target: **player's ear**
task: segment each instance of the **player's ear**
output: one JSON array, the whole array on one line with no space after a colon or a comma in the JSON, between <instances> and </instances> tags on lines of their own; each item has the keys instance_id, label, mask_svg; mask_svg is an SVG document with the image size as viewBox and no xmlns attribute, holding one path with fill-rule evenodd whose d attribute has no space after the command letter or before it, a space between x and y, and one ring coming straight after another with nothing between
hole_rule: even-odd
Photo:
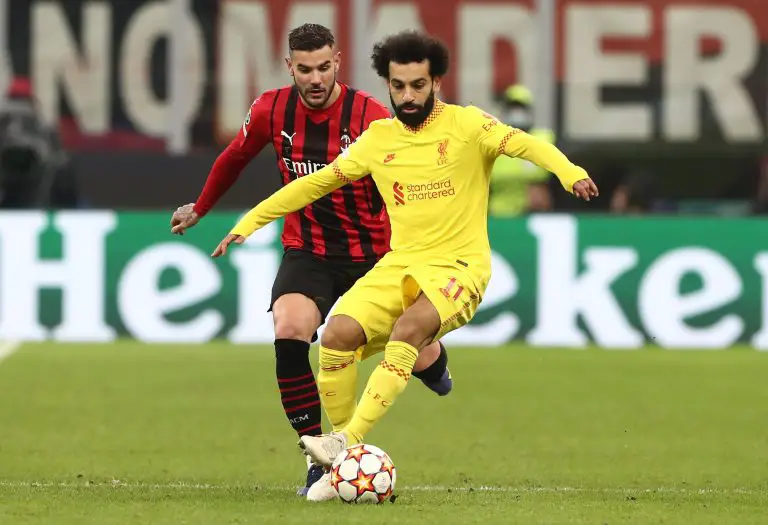
<instances>
[{"instance_id":1,"label":"player's ear","mask_svg":"<svg viewBox=\"0 0 768 525\"><path fill-rule=\"evenodd\" d=\"M437 76L433 78L433 89L435 93L439 93L441 86L441 77Z\"/></svg>"},{"instance_id":2,"label":"player's ear","mask_svg":"<svg viewBox=\"0 0 768 525\"><path fill-rule=\"evenodd\" d=\"M292 61L290 57L286 55L285 59L284 59L289 71L290 76L294 76L294 73L292 65Z\"/></svg>"},{"instance_id":3,"label":"player's ear","mask_svg":"<svg viewBox=\"0 0 768 525\"><path fill-rule=\"evenodd\" d=\"M338 73L340 67L341 57L341 53L339 50L334 56L333 60L334 64L335 72Z\"/></svg>"}]
</instances>

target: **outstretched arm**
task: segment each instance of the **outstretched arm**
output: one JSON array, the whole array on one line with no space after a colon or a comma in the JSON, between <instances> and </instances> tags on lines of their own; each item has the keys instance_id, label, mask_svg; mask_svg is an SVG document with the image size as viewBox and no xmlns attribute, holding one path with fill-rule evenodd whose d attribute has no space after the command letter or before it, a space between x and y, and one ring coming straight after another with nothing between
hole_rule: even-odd
<instances>
[{"instance_id":1,"label":"outstretched arm","mask_svg":"<svg viewBox=\"0 0 768 525\"><path fill-rule=\"evenodd\" d=\"M516 128L508 126L500 122L492 116L485 113L474 107L469 107L470 118L474 127L479 130L479 140L486 154L494 158L503 154L513 157L521 157L556 175L565 189L578 197L588 201L592 197L598 196L598 189L585 170L571 162L556 146Z\"/></svg>"},{"instance_id":2,"label":"outstretched arm","mask_svg":"<svg viewBox=\"0 0 768 525\"><path fill-rule=\"evenodd\" d=\"M227 237L221 242L211 256L217 257L226 254L227 246L232 243L241 244L245 239L256 231L277 219L302 208L346 184L368 175L369 171L365 158L364 137L367 131L344 153L331 164L310 175L299 178L286 185L253 208L238 222Z\"/></svg>"},{"instance_id":3,"label":"outstretched arm","mask_svg":"<svg viewBox=\"0 0 768 525\"><path fill-rule=\"evenodd\" d=\"M277 219L302 208L337 189L352 180L345 177L336 164L331 164L310 175L302 177L291 182L249 211L232 230L232 234L248 237L257 230L263 227Z\"/></svg>"},{"instance_id":4,"label":"outstretched arm","mask_svg":"<svg viewBox=\"0 0 768 525\"><path fill-rule=\"evenodd\" d=\"M270 91L260 96L253 102L237 135L215 161L208 175L203 188L196 202L180 206L173 215L171 221L171 231L175 234L183 235L185 230L194 226L205 216L236 181L245 167L270 141L270 128L269 115L276 92Z\"/></svg>"},{"instance_id":5,"label":"outstretched arm","mask_svg":"<svg viewBox=\"0 0 768 525\"><path fill-rule=\"evenodd\" d=\"M556 175L566 190L587 201L592 197L598 197L598 189L585 170L574 164L555 146L534 136L517 129L511 127L500 143L500 153L513 157L521 157L539 166Z\"/></svg>"}]
</instances>

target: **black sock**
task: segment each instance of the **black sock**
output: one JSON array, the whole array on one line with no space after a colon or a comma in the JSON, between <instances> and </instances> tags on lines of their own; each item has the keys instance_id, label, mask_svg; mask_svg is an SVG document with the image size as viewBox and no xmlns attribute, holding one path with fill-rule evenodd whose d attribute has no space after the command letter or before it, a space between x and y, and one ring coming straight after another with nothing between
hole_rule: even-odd
<instances>
[{"instance_id":1,"label":"black sock","mask_svg":"<svg viewBox=\"0 0 768 525\"><path fill-rule=\"evenodd\" d=\"M425 369L419 372L412 372L412 375L419 379L428 381L429 382L435 382L441 379L447 367L448 357L445 348L441 342L439 342L440 348L440 354L434 363Z\"/></svg>"},{"instance_id":2,"label":"black sock","mask_svg":"<svg viewBox=\"0 0 768 525\"><path fill-rule=\"evenodd\" d=\"M283 407L290 423L299 436L321 434L321 409L319 396L315 379L309 360L309 343L304 341L288 339L276 339L274 343L276 356L276 374Z\"/></svg>"}]
</instances>

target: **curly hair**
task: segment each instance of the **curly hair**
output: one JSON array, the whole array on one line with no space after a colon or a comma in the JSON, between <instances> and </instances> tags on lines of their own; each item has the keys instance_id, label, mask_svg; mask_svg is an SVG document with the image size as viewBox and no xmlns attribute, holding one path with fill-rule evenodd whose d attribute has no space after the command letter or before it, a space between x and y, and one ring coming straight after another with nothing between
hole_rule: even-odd
<instances>
[{"instance_id":1,"label":"curly hair","mask_svg":"<svg viewBox=\"0 0 768 525\"><path fill-rule=\"evenodd\" d=\"M318 24L306 23L291 30L288 35L288 45L290 51L314 51L322 48L326 46L333 48L335 42L335 38L331 30L324 26Z\"/></svg>"},{"instance_id":2,"label":"curly hair","mask_svg":"<svg viewBox=\"0 0 768 525\"><path fill-rule=\"evenodd\" d=\"M447 73L449 65L449 53L445 44L439 40L425 33L411 30L401 32L390 36L375 45L371 56L372 65L378 76L387 79L389 78L389 64L393 62L399 64L405 64L429 60L429 72L431 77L443 76Z\"/></svg>"}]
</instances>

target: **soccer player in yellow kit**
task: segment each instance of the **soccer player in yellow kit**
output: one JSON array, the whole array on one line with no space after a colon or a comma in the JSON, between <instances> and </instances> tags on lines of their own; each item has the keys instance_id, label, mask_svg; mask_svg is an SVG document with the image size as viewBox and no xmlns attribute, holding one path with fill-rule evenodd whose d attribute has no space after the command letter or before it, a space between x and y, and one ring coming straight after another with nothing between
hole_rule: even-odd
<instances>
[{"instance_id":1,"label":"soccer player in yellow kit","mask_svg":"<svg viewBox=\"0 0 768 525\"><path fill-rule=\"evenodd\" d=\"M435 97L448 66L448 51L442 43L421 32L406 31L389 37L375 46L372 58L377 74L387 80L396 118L377 120L329 166L293 181L251 210L219 245L212 256L224 255L231 243L242 243L252 232L354 180L371 175L385 201L391 222L391 250L340 299L321 340L318 386L323 405L335 431L327 435L302 437L299 444L317 465L330 466L337 455L348 446L360 442L405 389L420 349L472 320L491 276L491 253L487 231L490 172L496 158L502 154L524 158L557 175L566 190L585 200L598 196L598 189L583 169L571 163L555 146L504 124L479 109L443 103ZM385 357L372 373L358 405L355 401L357 369L355 355L365 358L383 349ZM330 485L328 474L311 488L309 496Z\"/></svg>"}]
</instances>

